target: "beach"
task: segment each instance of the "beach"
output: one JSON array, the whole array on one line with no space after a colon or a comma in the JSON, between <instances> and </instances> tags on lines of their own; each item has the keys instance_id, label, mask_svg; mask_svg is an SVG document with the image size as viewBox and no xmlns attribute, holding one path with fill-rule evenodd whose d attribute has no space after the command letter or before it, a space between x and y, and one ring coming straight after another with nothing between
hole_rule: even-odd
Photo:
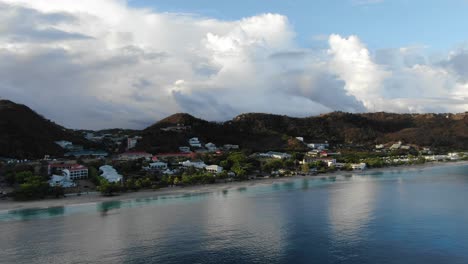
<instances>
[{"instance_id":1,"label":"beach","mask_svg":"<svg viewBox=\"0 0 468 264\"><path fill-rule=\"evenodd\" d=\"M458 162L435 162L417 165L406 165L393 167L377 168L369 169L362 171L340 171L329 173L320 174L312 176L298 176L275 178L257 179L238 182L221 183L206 185L198 185L186 187L167 187L155 190L141 190L137 192L128 192L113 196L103 196L98 192L82 193L80 196L72 195L57 199L48 199L32 201L24 201L0 200L0 211L11 210L39 208L45 208L83 204L92 203L97 203L111 201L122 201L143 198L147 198L167 195L188 194L214 192L225 190L234 189L258 185L267 184L281 183L298 179L327 177L343 175L357 175L388 171L415 170L423 170L427 168L449 166L459 166L468 165L468 161L460 161Z\"/></svg>"}]
</instances>

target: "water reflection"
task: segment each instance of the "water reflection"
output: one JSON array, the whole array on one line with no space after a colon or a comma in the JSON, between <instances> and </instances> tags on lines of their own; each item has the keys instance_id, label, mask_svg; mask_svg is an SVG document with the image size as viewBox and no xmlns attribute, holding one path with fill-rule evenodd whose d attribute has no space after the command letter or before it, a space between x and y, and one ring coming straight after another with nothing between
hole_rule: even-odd
<instances>
[{"instance_id":1,"label":"water reflection","mask_svg":"<svg viewBox=\"0 0 468 264\"><path fill-rule=\"evenodd\" d=\"M378 182L372 181L355 181L353 184L337 185L330 191L329 208L330 227L333 235L332 238L336 243L346 243L348 244L357 243L366 235L365 231L366 227L372 219L375 205L375 201L377 194L377 188Z\"/></svg>"},{"instance_id":2,"label":"water reflection","mask_svg":"<svg viewBox=\"0 0 468 264\"><path fill-rule=\"evenodd\" d=\"M40 209L36 208L27 209L13 210L9 211L10 216L13 218L21 220L28 220L37 218L50 217L60 216L65 214L65 207L63 206L57 206L59 207L41 208Z\"/></svg>"},{"instance_id":3,"label":"water reflection","mask_svg":"<svg viewBox=\"0 0 468 264\"><path fill-rule=\"evenodd\" d=\"M112 210L119 209L122 207L122 201L106 201L108 202L104 202L97 204L97 211L101 213L102 216L107 215L108 212Z\"/></svg>"}]
</instances>

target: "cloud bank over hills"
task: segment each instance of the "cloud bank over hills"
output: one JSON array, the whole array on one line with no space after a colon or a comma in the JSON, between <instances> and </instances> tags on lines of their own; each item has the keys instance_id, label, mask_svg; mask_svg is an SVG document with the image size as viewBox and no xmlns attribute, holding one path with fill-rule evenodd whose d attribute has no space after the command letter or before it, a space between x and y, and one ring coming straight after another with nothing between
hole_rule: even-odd
<instances>
[{"instance_id":1,"label":"cloud bank over hills","mask_svg":"<svg viewBox=\"0 0 468 264\"><path fill-rule=\"evenodd\" d=\"M119 127L140 128L158 119L176 112L187 112L209 120L225 120L244 112L261 112L305 116L337 110L354 112L377 111L410 112L463 112L468 110L468 49L462 46L436 59L426 54L424 48L416 47L370 50L358 36L341 36L333 33L327 37L327 49L301 47L295 39L296 33L288 18L280 14L262 14L233 21L225 21L193 14L165 13L148 9L131 7L124 0L34 0L0 0L0 96L28 105L42 114L69 127L92 128Z\"/></svg>"}]
</instances>

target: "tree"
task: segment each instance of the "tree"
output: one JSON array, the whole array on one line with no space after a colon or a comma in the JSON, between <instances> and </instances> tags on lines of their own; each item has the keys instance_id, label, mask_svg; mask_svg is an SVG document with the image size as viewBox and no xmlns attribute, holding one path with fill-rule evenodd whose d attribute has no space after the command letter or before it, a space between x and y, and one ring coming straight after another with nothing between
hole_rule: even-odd
<instances>
[{"instance_id":1,"label":"tree","mask_svg":"<svg viewBox=\"0 0 468 264\"><path fill-rule=\"evenodd\" d=\"M307 163L303 163L305 164L302 164L301 169L302 172L307 173L310 171L310 168L308 164Z\"/></svg>"}]
</instances>

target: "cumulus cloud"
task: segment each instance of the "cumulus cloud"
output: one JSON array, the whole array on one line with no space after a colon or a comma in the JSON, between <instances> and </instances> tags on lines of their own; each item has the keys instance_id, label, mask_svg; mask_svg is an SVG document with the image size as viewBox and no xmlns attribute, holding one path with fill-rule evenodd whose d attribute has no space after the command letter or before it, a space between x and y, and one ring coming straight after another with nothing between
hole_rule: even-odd
<instances>
[{"instance_id":1,"label":"cumulus cloud","mask_svg":"<svg viewBox=\"0 0 468 264\"><path fill-rule=\"evenodd\" d=\"M370 51L358 36L342 36L333 34L328 37L328 46L325 50L301 48L295 40L295 32L287 17L277 14L264 14L233 21L226 21L189 14L159 13L148 9L129 7L124 0L34 0L0 0L0 96L29 105L44 115L69 127L91 128L124 127L140 128L170 114L177 112L188 112L209 120L225 120L244 112L264 112L304 116L337 110L356 112L379 110L406 112L432 112L467 111L467 63L465 52L450 53L444 61L428 62L421 49L405 48Z\"/></svg>"}]
</instances>

